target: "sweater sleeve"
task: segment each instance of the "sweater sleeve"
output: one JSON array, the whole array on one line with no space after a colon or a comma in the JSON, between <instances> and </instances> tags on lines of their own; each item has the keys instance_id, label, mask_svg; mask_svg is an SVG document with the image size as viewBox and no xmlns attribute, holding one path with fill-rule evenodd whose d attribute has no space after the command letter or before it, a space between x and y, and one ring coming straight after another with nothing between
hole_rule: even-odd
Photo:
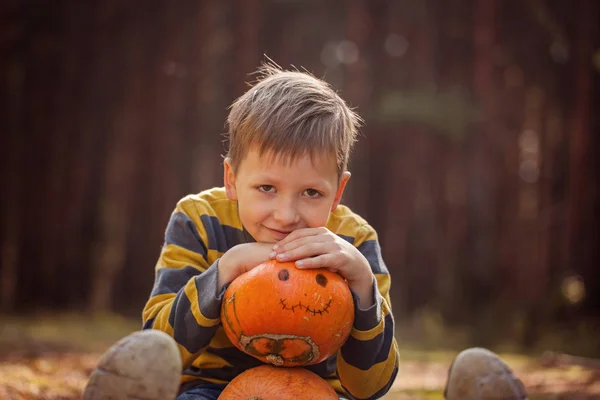
<instances>
[{"instance_id":1,"label":"sweater sleeve","mask_svg":"<svg viewBox=\"0 0 600 400\"><path fill-rule=\"evenodd\" d=\"M155 329L163 331L173 337L179 348L184 368L190 365L200 351L207 346L214 335L220 322L220 308L224 289L217 294L218 258L210 257L206 244L206 232L218 227L205 225L218 224L214 218L201 218L203 212L191 199L183 199L178 204L171 216L165 232L165 241L155 268L155 281L150 297L143 310L143 329ZM214 258L215 262L208 262Z\"/></svg>"},{"instance_id":2,"label":"sweater sleeve","mask_svg":"<svg viewBox=\"0 0 600 400\"><path fill-rule=\"evenodd\" d=\"M354 244L369 262L373 273L374 299L374 305L365 310L360 308L358 299L354 296L355 312L355 322L348 339L342 347L337 359L337 371L341 384L351 398L356 399L376 399L381 397L388 391L396 377L398 370L398 348L394 333L394 320L391 309L389 290L391 281L389 273L381 257L381 251L375 230L368 225L364 225L357 236Z\"/></svg>"}]
</instances>

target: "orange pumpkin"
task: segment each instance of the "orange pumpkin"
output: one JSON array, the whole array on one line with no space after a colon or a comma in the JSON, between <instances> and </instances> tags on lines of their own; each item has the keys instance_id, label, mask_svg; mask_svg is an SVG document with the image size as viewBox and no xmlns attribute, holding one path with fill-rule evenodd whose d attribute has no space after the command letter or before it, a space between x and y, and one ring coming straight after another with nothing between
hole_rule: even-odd
<instances>
[{"instance_id":1,"label":"orange pumpkin","mask_svg":"<svg viewBox=\"0 0 600 400\"><path fill-rule=\"evenodd\" d=\"M354 320L354 308L351 293L346 282L339 274L322 269L298 270L293 262L268 261L237 277L226 290L221 311L221 318L224 330L230 340L238 349L264 362L279 366L291 367L316 364L328 358L337 352L348 337Z\"/></svg>"},{"instance_id":2,"label":"orange pumpkin","mask_svg":"<svg viewBox=\"0 0 600 400\"><path fill-rule=\"evenodd\" d=\"M331 386L323 379L316 374L303 368L281 368L264 365L247 370L236 377L227 385L219 397L218 400L317 400L339 400L338 396Z\"/></svg>"}]
</instances>

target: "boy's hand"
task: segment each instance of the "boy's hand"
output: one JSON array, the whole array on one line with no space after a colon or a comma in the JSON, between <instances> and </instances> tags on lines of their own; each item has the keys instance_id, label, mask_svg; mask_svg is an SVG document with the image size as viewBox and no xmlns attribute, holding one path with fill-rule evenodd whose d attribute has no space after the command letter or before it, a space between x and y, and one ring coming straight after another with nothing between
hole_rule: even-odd
<instances>
[{"instance_id":1,"label":"boy's hand","mask_svg":"<svg viewBox=\"0 0 600 400\"><path fill-rule=\"evenodd\" d=\"M372 305L374 300L373 285L373 275L367 260L357 248L327 229L328 228L307 228L296 230L275 245L269 257L282 261L296 261L297 268L325 268L338 273L346 279L351 290L359 296L361 308L365 309Z\"/></svg>"},{"instance_id":2,"label":"boy's hand","mask_svg":"<svg viewBox=\"0 0 600 400\"><path fill-rule=\"evenodd\" d=\"M220 292L224 285L231 282L241 274L248 271L262 263L270 260L269 254L272 250L272 244L266 243L246 243L232 247L220 258L218 268L218 292Z\"/></svg>"}]
</instances>

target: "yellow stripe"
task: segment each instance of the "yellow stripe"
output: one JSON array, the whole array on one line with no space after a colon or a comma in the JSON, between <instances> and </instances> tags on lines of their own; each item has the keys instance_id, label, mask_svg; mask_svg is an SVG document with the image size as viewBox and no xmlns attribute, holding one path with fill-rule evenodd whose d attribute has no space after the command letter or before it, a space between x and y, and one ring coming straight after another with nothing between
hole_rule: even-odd
<instances>
[{"instance_id":1,"label":"yellow stripe","mask_svg":"<svg viewBox=\"0 0 600 400\"><path fill-rule=\"evenodd\" d=\"M389 302L389 299L386 298L388 295L390 287L391 282L390 277L388 274L374 274L377 282L379 292Z\"/></svg>"},{"instance_id":2,"label":"yellow stripe","mask_svg":"<svg viewBox=\"0 0 600 400\"><path fill-rule=\"evenodd\" d=\"M198 380L198 377L190 375L182 375L182 377L180 383L183 384L191 381ZM218 384L222 384L227 383L227 381L218 379L210 378L203 377L202 380L205 381L212 383Z\"/></svg>"},{"instance_id":3,"label":"yellow stripe","mask_svg":"<svg viewBox=\"0 0 600 400\"><path fill-rule=\"evenodd\" d=\"M232 367L232 365L226 361L226 360L219 356L211 353L206 352L202 352L198 357L192 364L197 367L202 369L217 368L221 368L226 366L228 367Z\"/></svg>"},{"instance_id":4,"label":"yellow stripe","mask_svg":"<svg viewBox=\"0 0 600 400\"><path fill-rule=\"evenodd\" d=\"M156 270L163 268L183 268L187 266L191 266L199 270L199 272L204 272L209 266L209 265L202 255L178 246L177 245L169 244L162 249L160 257L156 265Z\"/></svg>"},{"instance_id":5,"label":"yellow stripe","mask_svg":"<svg viewBox=\"0 0 600 400\"><path fill-rule=\"evenodd\" d=\"M173 301L173 300L176 295L175 293L169 293L157 295L149 299L143 310L143 321L144 323L156 316L160 311L160 310Z\"/></svg>"},{"instance_id":6,"label":"yellow stripe","mask_svg":"<svg viewBox=\"0 0 600 400\"><path fill-rule=\"evenodd\" d=\"M336 392L341 393L345 395L347 395L341 384L341 383L338 378L334 378L330 379L325 379L327 382Z\"/></svg>"},{"instance_id":7,"label":"yellow stripe","mask_svg":"<svg viewBox=\"0 0 600 400\"><path fill-rule=\"evenodd\" d=\"M230 226L239 230L243 230L243 226L240 219L237 207L237 203L230 200L225 196L223 198L219 198L212 202L211 203L215 213L219 218L221 224Z\"/></svg>"},{"instance_id":8,"label":"yellow stripe","mask_svg":"<svg viewBox=\"0 0 600 400\"><path fill-rule=\"evenodd\" d=\"M369 370L364 371L349 365L339 353L338 370L341 380L352 395L359 398L367 398L372 396L389 382L392 376L397 360L397 344L394 339L387 360L374 365Z\"/></svg>"},{"instance_id":9,"label":"yellow stripe","mask_svg":"<svg viewBox=\"0 0 600 400\"><path fill-rule=\"evenodd\" d=\"M176 210L184 213L190 217L196 226L202 240L208 244L208 239L206 231L200 218L201 215L206 215L218 218L221 225L227 225L242 231L243 227L238 212L237 203L227 198L224 188L220 187L207 190L195 195L187 196L178 203Z\"/></svg>"},{"instance_id":10,"label":"yellow stripe","mask_svg":"<svg viewBox=\"0 0 600 400\"><path fill-rule=\"evenodd\" d=\"M195 318L196 322L201 326L206 327L212 327L218 325L220 322L220 317L212 319L206 317L202 313L199 307L198 296L198 292L194 280L190 280L185 288L185 293L191 305L191 309L192 313Z\"/></svg>"},{"instance_id":11,"label":"yellow stripe","mask_svg":"<svg viewBox=\"0 0 600 400\"><path fill-rule=\"evenodd\" d=\"M338 234L355 238L354 247L360 245L365 239L358 238L357 235L359 232L363 231L363 227L366 223L366 221L356 214L355 214L345 206L339 206L332 214L331 212L326 226L329 230Z\"/></svg>"},{"instance_id":12,"label":"yellow stripe","mask_svg":"<svg viewBox=\"0 0 600 400\"><path fill-rule=\"evenodd\" d=\"M170 307L163 307L158 314L154 322L154 329L158 329L168 334L172 337L174 336L174 329L169 322Z\"/></svg>"},{"instance_id":13,"label":"yellow stripe","mask_svg":"<svg viewBox=\"0 0 600 400\"><path fill-rule=\"evenodd\" d=\"M220 349L231 348L235 347L234 346L229 339L225 333L222 326L217 329L217 330L210 343L210 347Z\"/></svg>"},{"instance_id":14,"label":"yellow stripe","mask_svg":"<svg viewBox=\"0 0 600 400\"><path fill-rule=\"evenodd\" d=\"M194 359L194 355L193 355L182 345L178 343L177 344L177 345L179 349L182 361L183 369L187 368L193 363ZM171 336L173 336L172 332L171 331Z\"/></svg>"},{"instance_id":15,"label":"yellow stripe","mask_svg":"<svg viewBox=\"0 0 600 400\"><path fill-rule=\"evenodd\" d=\"M383 317L384 317L391 313L391 308L387 300L384 299L383 303L382 301L382 313Z\"/></svg>"},{"instance_id":16,"label":"yellow stripe","mask_svg":"<svg viewBox=\"0 0 600 400\"><path fill-rule=\"evenodd\" d=\"M384 318L381 318L380 322L372 329L366 331L362 331L355 328L352 329L350 334L354 338L361 341L367 341L371 340L384 331Z\"/></svg>"},{"instance_id":17,"label":"yellow stripe","mask_svg":"<svg viewBox=\"0 0 600 400\"><path fill-rule=\"evenodd\" d=\"M222 257L224 253L217 251L219 250L212 249L208 249L208 260L209 260L213 261L211 262L211 266L213 262Z\"/></svg>"}]
</instances>

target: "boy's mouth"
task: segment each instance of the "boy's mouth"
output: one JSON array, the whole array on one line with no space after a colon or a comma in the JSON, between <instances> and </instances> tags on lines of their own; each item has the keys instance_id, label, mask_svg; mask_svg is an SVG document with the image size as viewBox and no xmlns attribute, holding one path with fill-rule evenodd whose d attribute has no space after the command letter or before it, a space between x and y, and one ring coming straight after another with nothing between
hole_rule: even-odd
<instances>
[{"instance_id":1,"label":"boy's mouth","mask_svg":"<svg viewBox=\"0 0 600 400\"><path fill-rule=\"evenodd\" d=\"M277 237L282 239L284 238L292 232L290 231L284 231L271 228L265 226L265 228Z\"/></svg>"}]
</instances>

